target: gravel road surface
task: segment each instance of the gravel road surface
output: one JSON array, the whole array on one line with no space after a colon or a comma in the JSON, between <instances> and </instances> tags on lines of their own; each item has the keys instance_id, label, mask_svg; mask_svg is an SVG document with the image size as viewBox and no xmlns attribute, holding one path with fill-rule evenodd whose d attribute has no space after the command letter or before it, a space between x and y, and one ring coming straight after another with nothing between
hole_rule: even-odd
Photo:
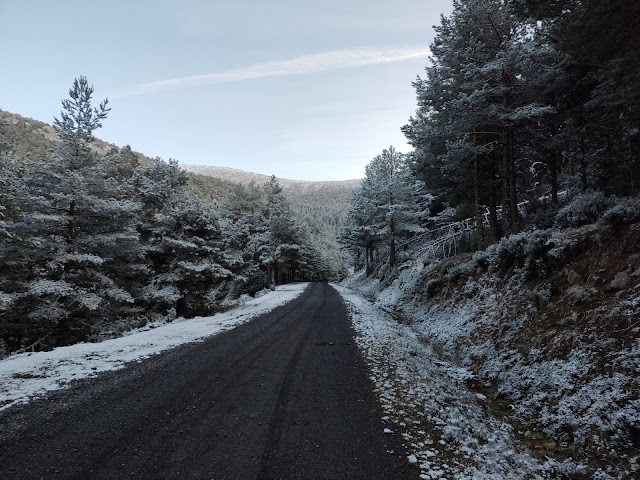
<instances>
[{"instance_id":1,"label":"gravel road surface","mask_svg":"<svg viewBox=\"0 0 640 480\"><path fill-rule=\"evenodd\" d=\"M311 284L297 299L247 323L201 343L187 345L93 379L79 381L67 389L0 413L0 480L21 479L316 479L383 480L419 478L419 468L408 463L399 433L386 435L366 365L357 350L345 306L336 291L327 284Z\"/></svg>"}]
</instances>

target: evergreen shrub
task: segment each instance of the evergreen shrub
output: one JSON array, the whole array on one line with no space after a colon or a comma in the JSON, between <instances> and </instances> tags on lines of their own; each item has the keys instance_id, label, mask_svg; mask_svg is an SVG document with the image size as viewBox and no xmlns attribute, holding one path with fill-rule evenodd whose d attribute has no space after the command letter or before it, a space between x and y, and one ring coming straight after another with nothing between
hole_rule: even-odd
<instances>
[{"instance_id":1,"label":"evergreen shrub","mask_svg":"<svg viewBox=\"0 0 640 480\"><path fill-rule=\"evenodd\" d=\"M594 223L598 220L611 204L611 201L605 197L604 193L596 191L579 194L575 197L565 206L558 211L555 221L555 227L560 228L578 227Z\"/></svg>"},{"instance_id":2,"label":"evergreen shrub","mask_svg":"<svg viewBox=\"0 0 640 480\"><path fill-rule=\"evenodd\" d=\"M615 200L615 204L608 208L602 215L602 222L615 228L623 225L640 221L640 197L633 197L631 198L621 198Z\"/></svg>"}]
</instances>

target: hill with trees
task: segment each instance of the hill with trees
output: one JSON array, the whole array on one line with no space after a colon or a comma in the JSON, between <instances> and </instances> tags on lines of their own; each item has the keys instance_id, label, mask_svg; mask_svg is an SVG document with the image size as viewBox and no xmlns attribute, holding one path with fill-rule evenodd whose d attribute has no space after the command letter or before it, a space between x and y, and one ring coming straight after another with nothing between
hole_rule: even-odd
<instances>
[{"instance_id":1,"label":"hill with trees","mask_svg":"<svg viewBox=\"0 0 640 480\"><path fill-rule=\"evenodd\" d=\"M236 184L227 180L185 172L175 160L150 159L126 147L119 148L96 139L94 133L107 118L110 110L106 101L95 107L92 102L93 88L83 76L75 81L52 126L2 111L0 122L0 260L0 353L42 349L98 338L153 321L209 314L231 306L237 299L275 285L298 280L324 280L344 275L345 268L336 243L328 244L322 235L336 226L309 225L301 216L297 216L275 176L262 183Z\"/></svg>"},{"instance_id":2,"label":"hill with trees","mask_svg":"<svg viewBox=\"0 0 640 480\"><path fill-rule=\"evenodd\" d=\"M282 194L289 201L293 215L300 221L306 225L311 239L325 255L332 271L341 271L349 260L337 241L342 230L353 195L361 184L361 179L341 181L306 181L278 178L278 182L282 189ZM203 179L215 179L214 181L245 185L261 185L269 181L269 176L226 167L189 165L180 165L184 170L195 175L196 181L189 181L192 186ZM204 198L203 194L198 194L199 198Z\"/></svg>"},{"instance_id":3,"label":"hill with trees","mask_svg":"<svg viewBox=\"0 0 640 480\"><path fill-rule=\"evenodd\" d=\"M349 261L337 241L345 219L353 194L362 180L332 181L305 181L285 179L277 179L283 194L288 201L294 217L306 226L307 233L326 258L333 276L344 269L344 264ZM234 187L239 184L247 186L251 183L260 186L270 181L270 176L253 173L226 167L179 164L179 168L187 173L188 179L184 186L186 197L199 200L203 205L221 207ZM0 128L3 138L11 139L6 155L15 158L44 159L48 157L52 146L62 144L58 134L51 125L16 114L0 110ZM121 148L94 137L90 142L92 151L103 155L110 151L126 151L134 156L139 165L150 165L154 163L153 159L139 152L132 151L127 147Z\"/></svg>"},{"instance_id":4,"label":"hill with trees","mask_svg":"<svg viewBox=\"0 0 640 480\"><path fill-rule=\"evenodd\" d=\"M564 2L481 0L455 0L451 15L441 17L424 76L416 79L417 110L402 129L415 151L405 155L390 147L370 161L361 187L356 193L341 236L358 272L346 281L396 319L411 350L395 359L378 358L384 377L379 386L392 390L394 405L388 409L415 444L425 447L419 461L426 479L433 468L450 478L577 478L637 479L640 442L640 392L638 388L640 333L640 70L636 61L640 46L640 3L631 1L575 0ZM425 363L440 365L470 392L469 411L458 410L454 402L424 392L435 381L418 376ZM534 463L518 465L511 454L494 463L491 429L507 431L518 449L537 458ZM429 417L429 428L407 426L401 412L416 409ZM470 427L481 415L496 423L488 430L475 432ZM408 369L419 378L413 382L400 381ZM442 445L434 455L434 437Z\"/></svg>"},{"instance_id":5,"label":"hill with trees","mask_svg":"<svg viewBox=\"0 0 640 480\"><path fill-rule=\"evenodd\" d=\"M5 111L0 108L0 131L5 142L4 154L13 158L28 158L34 160L48 158L52 146L61 146L61 139L54 127L44 122L24 117L18 114ZM227 195L233 187L233 182L219 178L189 172L189 181L185 188L188 196L197 197L205 204L219 204L225 200ZM90 142L92 151L103 155L112 150L119 151L123 149L98 138L93 138ZM153 159L137 151L131 151L139 165L149 165L153 163Z\"/></svg>"}]
</instances>

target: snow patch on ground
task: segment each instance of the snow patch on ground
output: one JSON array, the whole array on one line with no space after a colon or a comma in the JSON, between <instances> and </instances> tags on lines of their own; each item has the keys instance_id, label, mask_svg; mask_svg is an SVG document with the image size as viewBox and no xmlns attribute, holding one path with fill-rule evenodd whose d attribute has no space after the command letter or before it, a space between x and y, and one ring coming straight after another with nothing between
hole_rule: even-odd
<instances>
[{"instance_id":1,"label":"snow patch on ground","mask_svg":"<svg viewBox=\"0 0 640 480\"><path fill-rule=\"evenodd\" d=\"M276 290L246 301L240 306L232 310L209 317L199 317L191 319L177 319L170 323L156 327L149 325L132 332L126 336L97 343L84 343L55 349L48 352L26 353L10 356L0 361L0 411L18 403L26 403L32 398L63 387L72 381L97 375L101 372L124 368L127 363L140 360L186 343L199 342L209 337L231 329L292 300L300 295L308 283L282 285Z\"/></svg>"}]
</instances>

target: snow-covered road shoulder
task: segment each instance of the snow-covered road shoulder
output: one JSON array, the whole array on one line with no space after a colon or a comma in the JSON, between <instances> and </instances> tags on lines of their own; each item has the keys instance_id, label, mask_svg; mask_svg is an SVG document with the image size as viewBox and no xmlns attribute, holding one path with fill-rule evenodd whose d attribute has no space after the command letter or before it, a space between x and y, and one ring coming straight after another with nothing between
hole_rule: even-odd
<instances>
[{"instance_id":1,"label":"snow-covered road shoulder","mask_svg":"<svg viewBox=\"0 0 640 480\"><path fill-rule=\"evenodd\" d=\"M478 479L545 478L554 465L541 465L529 454L520 450L513 442L510 433L510 426L497 420L488 414L481 397L473 394L465 387L464 381L473 376L470 372L440 359L411 326L401 323L383 310L347 288L337 285L333 285L343 298L350 312L352 323L357 333L356 342L370 365L372 378L385 415L384 419L395 423L411 453L409 461L417 463L421 469L421 478Z\"/></svg>"},{"instance_id":2,"label":"snow-covered road shoulder","mask_svg":"<svg viewBox=\"0 0 640 480\"><path fill-rule=\"evenodd\" d=\"M71 381L94 376L104 371L122 369L127 363L141 360L186 343L197 342L235 327L290 301L299 296L307 286L307 282L282 286L259 297L251 299L240 306L229 311L208 317L199 317L187 320L179 319L156 328L145 327L123 337L109 340L99 343L86 343L63 347L47 352L25 353L14 355L0 361L0 411L18 403L25 403L34 397L63 387Z\"/></svg>"}]
</instances>

